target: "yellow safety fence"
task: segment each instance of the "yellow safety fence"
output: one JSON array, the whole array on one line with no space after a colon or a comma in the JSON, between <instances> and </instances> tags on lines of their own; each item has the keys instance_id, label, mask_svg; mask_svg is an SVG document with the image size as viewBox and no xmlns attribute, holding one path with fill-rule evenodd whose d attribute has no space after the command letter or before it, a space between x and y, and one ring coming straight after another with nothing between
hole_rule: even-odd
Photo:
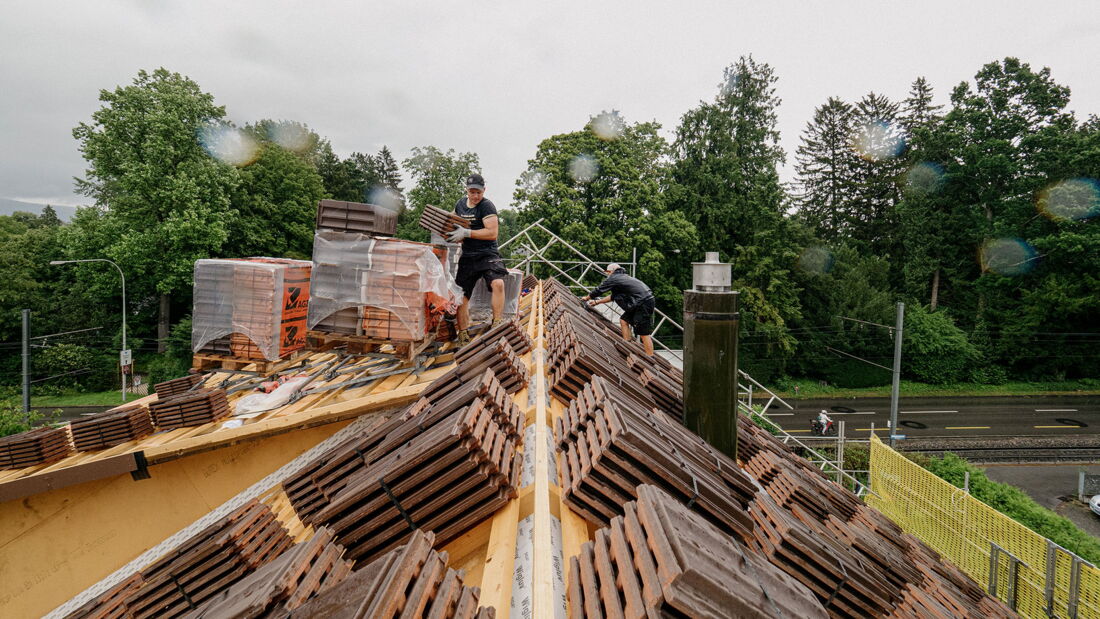
<instances>
[{"instance_id":1,"label":"yellow safety fence","mask_svg":"<svg viewBox=\"0 0 1100 619\"><path fill-rule=\"evenodd\" d=\"M1012 604L1025 617L1100 617L1100 569L1078 559L1072 554L921 467L872 436L870 475L872 492L867 495L867 502L961 568L977 582L1003 600ZM990 574L995 564L997 577L991 590Z\"/></svg>"}]
</instances>

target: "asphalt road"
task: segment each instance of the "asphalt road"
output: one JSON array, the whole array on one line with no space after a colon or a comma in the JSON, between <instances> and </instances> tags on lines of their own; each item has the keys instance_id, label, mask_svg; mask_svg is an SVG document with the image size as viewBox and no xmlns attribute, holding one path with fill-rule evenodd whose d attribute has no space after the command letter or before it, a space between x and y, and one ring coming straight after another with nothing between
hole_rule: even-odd
<instances>
[{"instance_id":1,"label":"asphalt road","mask_svg":"<svg viewBox=\"0 0 1100 619\"><path fill-rule=\"evenodd\" d=\"M1093 435L1100 434L1100 396L1015 396L1011 397L900 398L897 431L908 438L1041 436L1048 437ZM846 437L863 438L873 430L881 437L887 436L890 407L889 398L791 400L794 410L787 409L774 402L767 415L791 434L809 435L811 422L822 408L835 422L844 421Z\"/></svg>"}]
</instances>

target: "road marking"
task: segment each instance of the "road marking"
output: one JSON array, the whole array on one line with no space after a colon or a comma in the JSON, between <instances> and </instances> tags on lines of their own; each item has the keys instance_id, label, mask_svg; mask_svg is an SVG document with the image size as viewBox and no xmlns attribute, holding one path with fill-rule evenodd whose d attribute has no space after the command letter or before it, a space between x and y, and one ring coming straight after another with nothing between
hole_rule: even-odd
<instances>
[{"instance_id":1,"label":"road marking","mask_svg":"<svg viewBox=\"0 0 1100 619\"><path fill-rule=\"evenodd\" d=\"M955 413L960 412L956 410L934 410L932 411L899 411L899 414L936 414Z\"/></svg>"},{"instance_id":2,"label":"road marking","mask_svg":"<svg viewBox=\"0 0 1100 619\"><path fill-rule=\"evenodd\" d=\"M865 431L870 431L875 430L873 431L887 430L887 428L882 427L879 427L875 428L859 428L854 431L860 432Z\"/></svg>"},{"instance_id":3,"label":"road marking","mask_svg":"<svg viewBox=\"0 0 1100 619\"><path fill-rule=\"evenodd\" d=\"M867 411L865 412L835 412L831 415L873 415L878 413L871 411Z\"/></svg>"},{"instance_id":4,"label":"road marking","mask_svg":"<svg viewBox=\"0 0 1100 619\"><path fill-rule=\"evenodd\" d=\"M795 429L791 430L785 430L785 432L790 433L801 433L808 432L811 430L803 429Z\"/></svg>"},{"instance_id":5,"label":"road marking","mask_svg":"<svg viewBox=\"0 0 1100 619\"><path fill-rule=\"evenodd\" d=\"M1079 409L1035 409L1036 412L1077 412Z\"/></svg>"},{"instance_id":6,"label":"road marking","mask_svg":"<svg viewBox=\"0 0 1100 619\"><path fill-rule=\"evenodd\" d=\"M990 426L955 426L951 427L945 427L945 429L950 430L959 430L982 429L990 429Z\"/></svg>"},{"instance_id":7,"label":"road marking","mask_svg":"<svg viewBox=\"0 0 1100 619\"><path fill-rule=\"evenodd\" d=\"M1039 429L1054 428L1081 428L1084 426L1074 425L1037 425L1032 427Z\"/></svg>"}]
</instances>

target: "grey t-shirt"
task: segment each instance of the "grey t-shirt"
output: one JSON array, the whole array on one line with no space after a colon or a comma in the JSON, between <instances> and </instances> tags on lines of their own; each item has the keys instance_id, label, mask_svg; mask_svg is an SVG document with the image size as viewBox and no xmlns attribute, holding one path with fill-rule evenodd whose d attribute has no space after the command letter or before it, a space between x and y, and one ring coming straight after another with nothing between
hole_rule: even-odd
<instances>
[{"instance_id":1,"label":"grey t-shirt","mask_svg":"<svg viewBox=\"0 0 1100 619\"><path fill-rule=\"evenodd\" d=\"M455 206L455 213L469 221L471 230L480 230L485 228L483 221L487 216L497 216L497 210L494 204L489 200L484 198L472 209L467 206L468 202L465 197L458 200ZM499 256L498 247L496 240L490 240L467 238L462 242L462 256Z\"/></svg>"}]
</instances>

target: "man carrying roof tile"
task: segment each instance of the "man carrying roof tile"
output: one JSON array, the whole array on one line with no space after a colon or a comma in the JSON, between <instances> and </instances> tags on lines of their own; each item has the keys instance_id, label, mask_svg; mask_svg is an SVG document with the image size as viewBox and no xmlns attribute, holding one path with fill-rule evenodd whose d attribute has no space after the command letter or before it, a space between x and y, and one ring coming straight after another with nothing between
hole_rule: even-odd
<instances>
[{"instance_id":1,"label":"man carrying roof tile","mask_svg":"<svg viewBox=\"0 0 1100 619\"><path fill-rule=\"evenodd\" d=\"M462 250L457 269L456 282L462 289L464 297L457 314L458 346L464 346L471 340L468 331L470 321L469 312L469 302L474 288L479 280L484 280L491 292L491 304L494 326L501 320L504 302L504 283L507 273L498 250L497 241L499 230L499 220L495 205L484 197L484 179L480 174L474 173L466 178L467 196L457 201L454 212L470 222L470 228L457 228L446 236L451 243L462 243Z\"/></svg>"},{"instance_id":2,"label":"man carrying roof tile","mask_svg":"<svg viewBox=\"0 0 1100 619\"><path fill-rule=\"evenodd\" d=\"M654 352L651 335L653 330L653 316L655 309L655 299L649 287L639 280L626 274L625 269L618 264L612 263L606 269L607 278L583 298L590 306L605 304L614 301L623 311L620 320L622 337L627 341L632 341L631 329L640 337L647 355L652 356ZM599 301L592 300L609 291L611 295Z\"/></svg>"}]
</instances>

